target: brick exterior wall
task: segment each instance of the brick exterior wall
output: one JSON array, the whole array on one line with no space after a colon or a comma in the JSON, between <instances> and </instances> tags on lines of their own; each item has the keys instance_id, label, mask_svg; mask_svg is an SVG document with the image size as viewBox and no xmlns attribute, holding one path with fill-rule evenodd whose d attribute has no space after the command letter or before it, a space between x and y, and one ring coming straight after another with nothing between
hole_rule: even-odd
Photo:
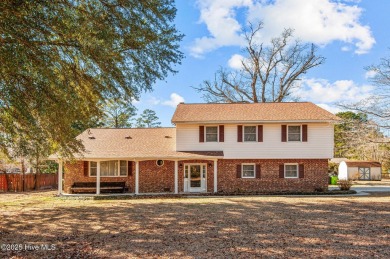
<instances>
[{"instance_id":1,"label":"brick exterior wall","mask_svg":"<svg viewBox=\"0 0 390 259\"><path fill-rule=\"evenodd\" d=\"M258 191L262 192L281 191L313 191L318 188L327 190L328 184L328 161L325 159L281 159L257 160L250 159L246 160L240 159L238 160L224 159L222 160L218 160L218 191L228 192L241 191ZM304 178L279 178L279 165L285 163L296 163L304 165ZM237 165L242 163L253 163L261 165L261 178L259 179L237 178Z\"/></svg>"},{"instance_id":2,"label":"brick exterior wall","mask_svg":"<svg viewBox=\"0 0 390 259\"><path fill-rule=\"evenodd\" d=\"M218 192L253 191L259 191L263 192L272 191L313 191L318 188L327 189L328 183L328 173L327 175L328 161L324 159L240 159L220 159L218 162ZM156 160L139 162L139 193L156 193L167 192L174 193L174 161L165 160L163 166L156 166ZM64 191L70 194L70 188L74 182L95 182L97 177L92 177L84 176L84 169L83 160L78 162L65 164L64 171ZM214 182L213 161L203 160L187 160L185 161L179 161L178 180L178 186L179 192L184 192L184 165L187 163L201 163L206 165L207 175L206 187L208 192L213 192ZM279 165L286 163L296 163L304 165L304 178L291 179L279 178ZM253 163L261 165L261 178L247 179L237 178L237 165L243 163ZM118 181L126 181L129 191L133 193L135 189L135 162L132 162L131 174L126 177L101 177L101 182Z\"/></svg>"}]
</instances>

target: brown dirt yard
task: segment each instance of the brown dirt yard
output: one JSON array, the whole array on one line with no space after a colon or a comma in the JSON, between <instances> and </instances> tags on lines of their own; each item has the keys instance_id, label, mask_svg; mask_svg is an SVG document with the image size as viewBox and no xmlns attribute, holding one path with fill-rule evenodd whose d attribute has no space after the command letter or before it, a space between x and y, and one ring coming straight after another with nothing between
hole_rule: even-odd
<instances>
[{"instance_id":1,"label":"brown dirt yard","mask_svg":"<svg viewBox=\"0 0 390 259\"><path fill-rule=\"evenodd\" d=\"M294 196L278 197L221 197L131 199L125 200L85 200L67 199L56 197L54 192L40 192L25 194L0 194L0 258L248 258L261 257L284 258L326 258L331 257L354 258L358 257L371 258L390 258L390 196L372 197L325 197L321 196L311 197Z\"/></svg>"}]
</instances>

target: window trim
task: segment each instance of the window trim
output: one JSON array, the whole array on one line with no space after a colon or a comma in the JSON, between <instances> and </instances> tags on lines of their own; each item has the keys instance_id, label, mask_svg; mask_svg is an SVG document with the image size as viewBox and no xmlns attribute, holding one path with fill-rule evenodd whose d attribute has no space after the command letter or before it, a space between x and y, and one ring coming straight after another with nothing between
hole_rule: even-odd
<instances>
[{"instance_id":1,"label":"window trim","mask_svg":"<svg viewBox=\"0 0 390 259\"><path fill-rule=\"evenodd\" d=\"M258 142L258 125L241 125L243 126L242 133L242 141L244 142L253 143ZM245 138L245 127L255 127L255 140L253 141L246 141Z\"/></svg>"},{"instance_id":2,"label":"window trim","mask_svg":"<svg viewBox=\"0 0 390 259\"><path fill-rule=\"evenodd\" d=\"M287 142L302 142L302 124L287 124L287 131L286 129L287 133L285 134L287 134L286 138ZM289 127L292 126L299 126L300 128L300 139L299 141L289 140Z\"/></svg>"},{"instance_id":3,"label":"window trim","mask_svg":"<svg viewBox=\"0 0 390 259\"><path fill-rule=\"evenodd\" d=\"M101 176L99 177L106 177L110 178L115 177L128 177L128 160L103 160L99 161L89 161L88 167L89 165L88 172L89 177L97 177L97 175L93 176L91 174L91 162L102 163L100 162L117 161L118 163L118 175L110 176L99 175ZM120 172L121 167L120 164L121 161L125 161L126 163L126 175L121 175Z\"/></svg>"},{"instance_id":4,"label":"window trim","mask_svg":"<svg viewBox=\"0 0 390 259\"><path fill-rule=\"evenodd\" d=\"M242 163L241 166L241 178L248 179L255 179L256 177L256 164L254 163ZM244 176L244 165L252 165L253 167L254 176L252 177Z\"/></svg>"},{"instance_id":5,"label":"window trim","mask_svg":"<svg viewBox=\"0 0 390 259\"><path fill-rule=\"evenodd\" d=\"M207 143L215 143L219 142L219 134L220 136L219 132L220 134L219 129L219 125L207 125L209 126L204 126L205 130L204 128L204 142ZM215 141L207 141L207 128L211 128L212 127L216 127L217 129L217 140Z\"/></svg>"},{"instance_id":6,"label":"window trim","mask_svg":"<svg viewBox=\"0 0 390 259\"><path fill-rule=\"evenodd\" d=\"M284 178L295 179L299 178L299 164L297 163L284 163ZM288 176L287 178L286 174L286 170L287 172L286 167L288 165L295 165L297 170L296 169L297 176L295 177Z\"/></svg>"}]
</instances>

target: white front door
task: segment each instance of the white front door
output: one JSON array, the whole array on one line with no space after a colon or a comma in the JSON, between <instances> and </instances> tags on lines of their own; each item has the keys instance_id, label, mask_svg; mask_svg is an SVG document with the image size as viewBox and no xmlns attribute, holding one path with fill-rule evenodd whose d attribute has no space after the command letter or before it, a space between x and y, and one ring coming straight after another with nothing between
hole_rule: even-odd
<instances>
[{"instance_id":1,"label":"white front door","mask_svg":"<svg viewBox=\"0 0 390 259\"><path fill-rule=\"evenodd\" d=\"M206 190L206 165L204 164L186 164L185 166L184 179L184 192L205 192Z\"/></svg>"}]
</instances>

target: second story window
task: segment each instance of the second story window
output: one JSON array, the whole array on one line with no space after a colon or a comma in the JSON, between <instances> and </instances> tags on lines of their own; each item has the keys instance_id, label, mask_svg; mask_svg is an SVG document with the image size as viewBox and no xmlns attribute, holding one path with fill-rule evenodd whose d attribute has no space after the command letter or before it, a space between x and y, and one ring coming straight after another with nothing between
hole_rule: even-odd
<instances>
[{"instance_id":1,"label":"second story window","mask_svg":"<svg viewBox=\"0 0 390 259\"><path fill-rule=\"evenodd\" d=\"M301 141L301 126L288 126L288 141Z\"/></svg>"},{"instance_id":2,"label":"second story window","mask_svg":"<svg viewBox=\"0 0 390 259\"><path fill-rule=\"evenodd\" d=\"M216 126L210 126L206 127L206 133L205 131L206 137L206 142L217 142L218 140L218 127Z\"/></svg>"},{"instance_id":3,"label":"second story window","mask_svg":"<svg viewBox=\"0 0 390 259\"><path fill-rule=\"evenodd\" d=\"M244 141L247 142L255 142L256 140L256 126L244 126Z\"/></svg>"}]
</instances>

